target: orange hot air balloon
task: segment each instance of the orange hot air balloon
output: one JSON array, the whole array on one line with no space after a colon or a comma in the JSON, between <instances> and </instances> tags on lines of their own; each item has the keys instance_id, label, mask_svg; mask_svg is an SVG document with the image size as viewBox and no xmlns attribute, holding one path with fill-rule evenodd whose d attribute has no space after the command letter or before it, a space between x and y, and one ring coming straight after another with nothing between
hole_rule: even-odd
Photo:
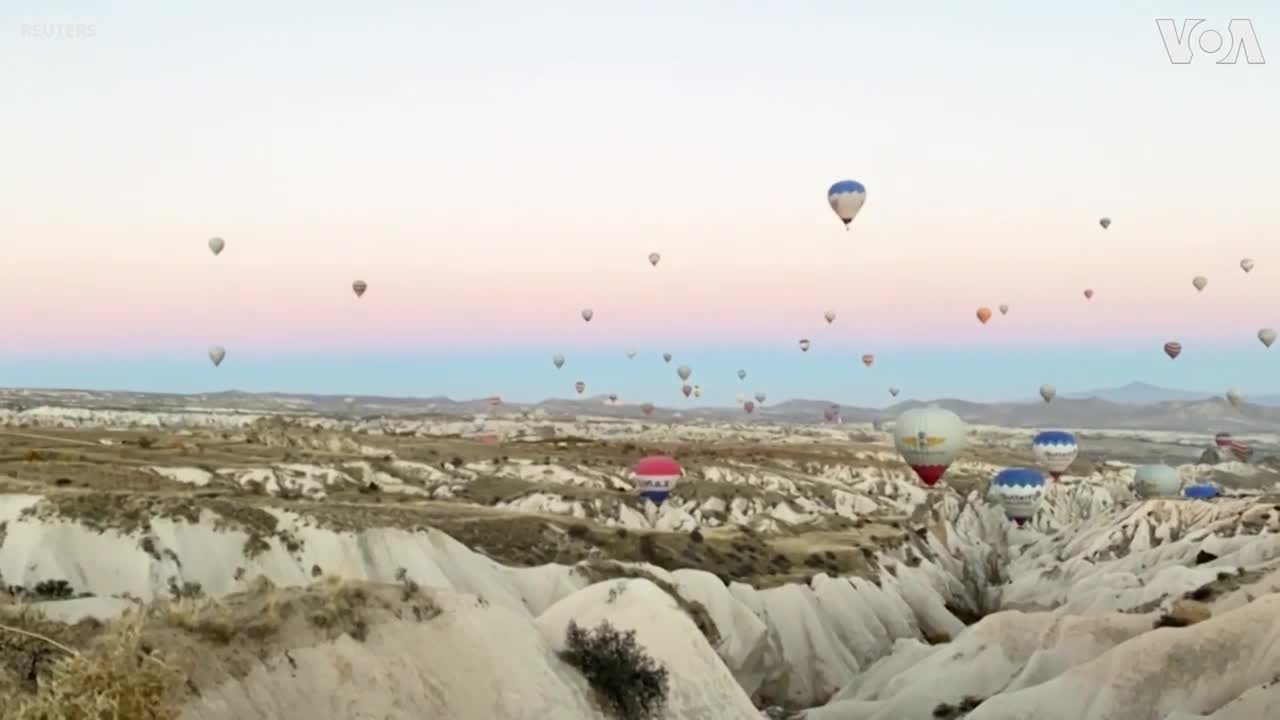
<instances>
[{"instance_id":1,"label":"orange hot air balloon","mask_svg":"<svg viewBox=\"0 0 1280 720\"><path fill-rule=\"evenodd\" d=\"M987 307L983 306L977 309L976 316L981 323L986 324L990 318L992 314L991 310Z\"/></svg>"},{"instance_id":2,"label":"orange hot air balloon","mask_svg":"<svg viewBox=\"0 0 1280 720\"><path fill-rule=\"evenodd\" d=\"M869 367L873 364L874 360L874 354L863 354L861 357L861 361L865 366Z\"/></svg>"}]
</instances>

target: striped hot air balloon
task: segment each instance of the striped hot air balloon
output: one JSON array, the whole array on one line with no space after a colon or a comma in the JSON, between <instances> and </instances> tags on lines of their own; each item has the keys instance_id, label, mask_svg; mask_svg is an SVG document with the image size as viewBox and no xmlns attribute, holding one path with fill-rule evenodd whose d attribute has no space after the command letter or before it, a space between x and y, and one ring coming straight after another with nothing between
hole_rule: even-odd
<instances>
[{"instance_id":1,"label":"striped hot air balloon","mask_svg":"<svg viewBox=\"0 0 1280 720\"><path fill-rule=\"evenodd\" d=\"M1056 480L1071 466L1078 454L1078 446L1076 440L1072 434L1065 431L1052 430L1041 432L1034 437L1032 441L1033 452L1040 464Z\"/></svg>"},{"instance_id":2,"label":"striped hot air balloon","mask_svg":"<svg viewBox=\"0 0 1280 720\"><path fill-rule=\"evenodd\" d=\"M1164 344L1163 349L1166 355L1168 355L1170 359L1176 359L1180 354L1182 350L1182 345L1178 342L1172 341Z\"/></svg>"},{"instance_id":3,"label":"striped hot air balloon","mask_svg":"<svg viewBox=\"0 0 1280 720\"><path fill-rule=\"evenodd\" d=\"M871 367L874 361L874 354L864 354L860 357L862 362L866 367Z\"/></svg>"},{"instance_id":4,"label":"striped hot air balloon","mask_svg":"<svg viewBox=\"0 0 1280 720\"><path fill-rule=\"evenodd\" d=\"M630 475L637 494L651 501L656 505L662 505L682 477L682 469L678 462L669 456L647 456L638 461L631 469Z\"/></svg>"}]
</instances>

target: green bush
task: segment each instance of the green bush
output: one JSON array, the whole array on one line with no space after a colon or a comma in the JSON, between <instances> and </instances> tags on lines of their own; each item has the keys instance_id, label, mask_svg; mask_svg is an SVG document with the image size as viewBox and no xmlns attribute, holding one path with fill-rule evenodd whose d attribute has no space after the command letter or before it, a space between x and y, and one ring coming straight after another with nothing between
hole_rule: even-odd
<instances>
[{"instance_id":1,"label":"green bush","mask_svg":"<svg viewBox=\"0 0 1280 720\"><path fill-rule=\"evenodd\" d=\"M641 720L654 717L664 707L668 691L668 671L645 652L636 642L634 630L620 631L606 621L592 630L585 630L572 621L567 628L565 648L561 654L562 658L581 672L609 709L621 720Z\"/></svg>"}]
</instances>

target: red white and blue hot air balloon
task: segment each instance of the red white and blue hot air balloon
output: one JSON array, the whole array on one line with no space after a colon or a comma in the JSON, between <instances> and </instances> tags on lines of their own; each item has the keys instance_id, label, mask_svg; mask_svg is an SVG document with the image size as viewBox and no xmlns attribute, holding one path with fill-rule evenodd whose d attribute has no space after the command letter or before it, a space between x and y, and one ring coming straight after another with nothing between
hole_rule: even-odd
<instances>
[{"instance_id":1,"label":"red white and blue hot air balloon","mask_svg":"<svg viewBox=\"0 0 1280 720\"><path fill-rule=\"evenodd\" d=\"M631 479L638 495L648 499L660 507L682 476L682 467L670 456L647 456L638 461L631 469Z\"/></svg>"},{"instance_id":2,"label":"red white and blue hot air balloon","mask_svg":"<svg viewBox=\"0 0 1280 720\"><path fill-rule=\"evenodd\" d=\"M1020 525L1033 518L1038 510L1043 496L1044 486L1044 477L1039 471L1031 468L1014 467L1002 470L992 479L988 493L990 498L1002 506L1007 517Z\"/></svg>"},{"instance_id":3,"label":"red white and blue hot air balloon","mask_svg":"<svg viewBox=\"0 0 1280 720\"><path fill-rule=\"evenodd\" d=\"M847 231L849 226L864 204L866 197L866 187L859 182L852 180L842 180L832 185L828 191L828 200L831 207L843 223Z\"/></svg>"},{"instance_id":4,"label":"red white and blue hot air balloon","mask_svg":"<svg viewBox=\"0 0 1280 720\"><path fill-rule=\"evenodd\" d=\"M1053 430L1040 432L1032 439L1032 449L1040 465L1045 468L1055 480L1059 478L1075 460L1078 454L1078 446L1074 437L1070 432Z\"/></svg>"},{"instance_id":5,"label":"red white and blue hot air balloon","mask_svg":"<svg viewBox=\"0 0 1280 720\"><path fill-rule=\"evenodd\" d=\"M958 415L937 405L908 410L901 414L895 422L894 437L896 448L924 485L929 486L935 485L966 445L966 426Z\"/></svg>"}]
</instances>

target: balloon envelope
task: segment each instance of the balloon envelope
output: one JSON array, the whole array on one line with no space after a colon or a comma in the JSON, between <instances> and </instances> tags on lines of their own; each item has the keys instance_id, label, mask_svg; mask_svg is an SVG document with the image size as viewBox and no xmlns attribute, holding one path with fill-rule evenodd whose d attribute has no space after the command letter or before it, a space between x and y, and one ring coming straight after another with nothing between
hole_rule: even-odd
<instances>
[{"instance_id":1,"label":"balloon envelope","mask_svg":"<svg viewBox=\"0 0 1280 720\"><path fill-rule=\"evenodd\" d=\"M753 395L757 403L764 403L767 397L766 392L757 392Z\"/></svg>"},{"instance_id":2,"label":"balloon envelope","mask_svg":"<svg viewBox=\"0 0 1280 720\"><path fill-rule=\"evenodd\" d=\"M1094 291L1091 289L1085 289L1083 292L1084 297L1087 299L1091 299L1094 295Z\"/></svg>"},{"instance_id":3,"label":"balloon envelope","mask_svg":"<svg viewBox=\"0 0 1280 720\"><path fill-rule=\"evenodd\" d=\"M593 309L588 308L584 308L580 314L584 321L590 322L594 315Z\"/></svg>"},{"instance_id":4,"label":"balloon envelope","mask_svg":"<svg viewBox=\"0 0 1280 720\"><path fill-rule=\"evenodd\" d=\"M217 368L225 357L226 353L225 349L220 346L211 346L208 350L208 356L211 361Z\"/></svg>"},{"instance_id":5,"label":"balloon envelope","mask_svg":"<svg viewBox=\"0 0 1280 720\"><path fill-rule=\"evenodd\" d=\"M991 316L991 310L984 306L978 308L976 312L976 316L981 323L986 324Z\"/></svg>"},{"instance_id":6,"label":"balloon envelope","mask_svg":"<svg viewBox=\"0 0 1280 720\"><path fill-rule=\"evenodd\" d=\"M585 390L586 386L585 382L581 381L576 381L574 387L577 394L581 395Z\"/></svg>"},{"instance_id":7,"label":"balloon envelope","mask_svg":"<svg viewBox=\"0 0 1280 720\"><path fill-rule=\"evenodd\" d=\"M1254 265L1254 261L1249 258L1245 258L1240 261L1240 266L1244 272L1248 273L1253 269Z\"/></svg>"},{"instance_id":8,"label":"balloon envelope","mask_svg":"<svg viewBox=\"0 0 1280 720\"><path fill-rule=\"evenodd\" d=\"M1078 455L1078 445L1073 435L1069 432L1053 430L1040 432L1032 439L1032 449L1040 465L1046 469L1055 480L1070 467Z\"/></svg>"},{"instance_id":9,"label":"balloon envelope","mask_svg":"<svg viewBox=\"0 0 1280 720\"><path fill-rule=\"evenodd\" d=\"M1182 350L1182 347L1180 343L1171 341L1164 344L1163 349L1166 355L1167 355L1172 359L1176 359L1180 354Z\"/></svg>"},{"instance_id":10,"label":"balloon envelope","mask_svg":"<svg viewBox=\"0 0 1280 720\"><path fill-rule=\"evenodd\" d=\"M866 188L859 182L852 180L843 180L833 184L828 191L828 200L831 208L847 228L856 216L864 204L866 197Z\"/></svg>"},{"instance_id":11,"label":"balloon envelope","mask_svg":"<svg viewBox=\"0 0 1280 720\"><path fill-rule=\"evenodd\" d=\"M1051 402L1056 395L1056 388L1052 385L1046 384L1039 387L1039 394L1046 403Z\"/></svg>"},{"instance_id":12,"label":"balloon envelope","mask_svg":"<svg viewBox=\"0 0 1280 720\"><path fill-rule=\"evenodd\" d=\"M1203 276L1196 276L1192 281L1193 285L1197 291L1202 291L1207 285L1207 278Z\"/></svg>"},{"instance_id":13,"label":"balloon envelope","mask_svg":"<svg viewBox=\"0 0 1280 720\"><path fill-rule=\"evenodd\" d=\"M811 344L808 339L801 339L798 344L802 352L807 352L810 348Z\"/></svg>"},{"instance_id":14,"label":"balloon envelope","mask_svg":"<svg viewBox=\"0 0 1280 720\"><path fill-rule=\"evenodd\" d=\"M932 486L941 478L949 466L965 447L966 424L954 413L941 407L933 406L908 410L900 415L895 424L895 447L925 485Z\"/></svg>"},{"instance_id":15,"label":"balloon envelope","mask_svg":"<svg viewBox=\"0 0 1280 720\"><path fill-rule=\"evenodd\" d=\"M755 404L750 400L748 400L743 403L743 408L746 413L751 414L755 408Z\"/></svg>"},{"instance_id":16,"label":"balloon envelope","mask_svg":"<svg viewBox=\"0 0 1280 720\"><path fill-rule=\"evenodd\" d=\"M1197 499L1210 499L1218 496L1219 492L1216 486L1208 484L1193 484L1183 488L1183 495L1188 498Z\"/></svg>"},{"instance_id":17,"label":"balloon envelope","mask_svg":"<svg viewBox=\"0 0 1280 720\"><path fill-rule=\"evenodd\" d=\"M361 280L357 280L352 283L352 289L357 297L361 297L367 289L367 283Z\"/></svg>"},{"instance_id":18,"label":"balloon envelope","mask_svg":"<svg viewBox=\"0 0 1280 720\"><path fill-rule=\"evenodd\" d=\"M861 361L864 365L868 367L872 366L874 359L874 354L863 354L861 357Z\"/></svg>"},{"instance_id":19,"label":"balloon envelope","mask_svg":"<svg viewBox=\"0 0 1280 720\"><path fill-rule=\"evenodd\" d=\"M662 355L664 362L668 363L670 362L672 358L672 354L670 353L663 353Z\"/></svg>"},{"instance_id":20,"label":"balloon envelope","mask_svg":"<svg viewBox=\"0 0 1280 720\"><path fill-rule=\"evenodd\" d=\"M896 397L900 391L898 387L893 387L891 386L888 390L892 397Z\"/></svg>"},{"instance_id":21,"label":"balloon envelope","mask_svg":"<svg viewBox=\"0 0 1280 720\"><path fill-rule=\"evenodd\" d=\"M678 367L677 372L678 377L683 381L688 379L691 374L691 370L687 365L682 365Z\"/></svg>"},{"instance_id":22,"label":"balloon envelope","mask_svg":"<svg viewBox=\"0 0 1280 720\"><path fill-rule=\"evenodd\" d=\"M1006 315L1009 310L1009 304L1002 304L997 308L1002 315Z\"/></svg>"},{"instance_id":23,"label":"balloon envelope","mask_svg":"<svg viewBox=\"0 0 1280 720\"><path fill-rule=\"evenodd\" d=\"M225 241L219 237L213 237L208 242L208 246L209 248L215 256L219 255L225 247Z\"/></svg>"},{"instance_id":24,"label":"balloon envelope","mask_svg":"<svg viewBox=\"0 0 1280 720\"><path fill-rule=\"evenodd\" d=\"M630 475L637 494L650 500L658 505L662 504L682 477L682 467L670 456L647 456L638 461L632 466Z\"/></svg>"},{"instance_id":25,"label":"balloon envelope","mask_svg":"<svg viewBox=\"0 0 1280 720\"><path fill-rule=\"evenodd\" d=\"M1146 464L1136 468L1134 478L1134 488L1137 495L1144 498L1177 496L1181 483L1177 470L1165 464Z\"/></svg>"},{"instance_id":26,"label":"balloon envelope","mask_svg":"<svg viewBox=\"0 0 1280 720\"><path fill-rule=\"evenodd\" d=\"M747 376L747 372L743 369L739 369L737 372L737 376L741 381Z\"/></svg>"},{"instance_id":27,"label":"balloon envelope","mask_svg":"<svg viewBox=\"0 0 1280 720\"><path fill-rule=\"evenodd\" d=\"M1002 470L994 476L989 488L989 495L1004 508L1007 517L1020 524L1034 517L1039 508L1043 496L1044 484L1044 476L1036 469L1016 467Z\"/></svg>"},{"instance_id":28,"label":"balloon envelope","mask_svg":"<svg viewBox=\"0 0 1280 720\"><path fill-rule=\"evenodd\" d=\"M564 365L565 361L563 354L555 353L552 358L553 365L558 369Z\"/></svg>"},{"instance_id":29,"label":"balloon envelope","mask_svg":"<svg viewBox=\"0 0 1280 720\"><path fill-rule=\"evenodd\" d=\"M648 260L651 265L656 267L659 262L661 258L660 254L656 252L653 252L648 255Z\"/></svg>"},{"instance_id":30,"label":"balloon envelope","mask_svg":"<svg viewBox=\"0 0 1280 720\"><path fill-rule=\"evenodd\" d=\"M836 314L832 311L829 310L824 313L824 318L829 325L836 319Z\"/></svg>"},{"instance_id":31,"label":"balloon envelope","mask_svg":"<svg viewBox=\"0 0 1280 720\"><path fill-rule=\"evenodd\" d=\"M1107 217L1104 217L1099 220L1099 223L1103 229L1108 229L1111 223L1111 219Z\"/></svg>"},{"instance_id":32,"label":"balloon envelope","mask_svg":"<svg viewBox=\"0 0 1280 720\"><path fill-rule=\"evenodd\" d=\"M1258 331L1257 336L1260 341L1268 348L1273 344L1277 336L1277 334L1275 330L1271 328L1263 328Z\"/></svg>"}]
</instances>

